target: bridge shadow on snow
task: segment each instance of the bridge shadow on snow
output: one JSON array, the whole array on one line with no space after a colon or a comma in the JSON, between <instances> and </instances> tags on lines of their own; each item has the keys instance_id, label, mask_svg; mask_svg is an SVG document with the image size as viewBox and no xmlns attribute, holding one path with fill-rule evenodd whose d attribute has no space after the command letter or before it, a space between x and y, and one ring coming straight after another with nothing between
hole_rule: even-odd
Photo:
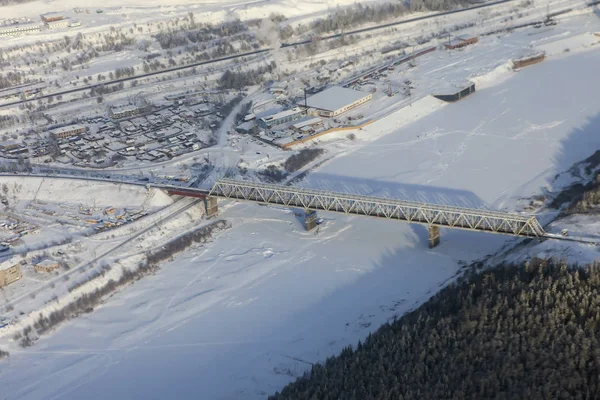
<instances>
[{"instance_id":1,"label":"bridge shadow on snow","mask_svg":"<svg viewBox=\"0 0 600 400\"><path fill-rule=\"evenodd\" d=\"M289 186L291 187L320 190L353 195L360 195L416 202L476 209L491 209L476 195L472 192L465 190L432 186L385 181L347 176L326 174L315 170ZM210 190L216 179L223 179L228 171L216 171L215 175L210 179L205 179L198 187ZM256 183L268 183L245 178L235 178L238 180ZM271 184L285 185L285 179ZM254 175L257 171L250 171L253 173L247 175Z\"/></svg>"},{"instance_id":2,"label":"bridge shadow on snow","mask_svg":"<svg viewBox=\"0 0 600 400\"><path fill-rule=\"evenodd\" d=\"M488 208L480 198L472 192L464 190L432 186L394 182L327 174L316 171L309 174L308 179L298 182L295 187L312 188L329 191L393 199L458 207L484 209Z\"/></svg>"},{"instance_id":3,"label":"bridge shadow on snow","mask_svg":"<svg viewBox=\"0 0 600 400\"><path fill-rule=\"evenodd\" d=\"M430 186L393 182L326 174L314 172L308 176L309 183L306 179L299 182L294 186L302 188L311 188L335 192L384 198L440 205L480 209L488 209L483 201L476 195L470 191ZM411 229L420 237L422 243L427 243L428 233L426 226L419 224L410 224ZM304 212L299 210L295 214L301 224L304 224ZM319 214L322 218L324 214Z\"/></svg>"},{"instance_id":4,"label":"bridge shadow on snow","mask_svg":"<svg viewBox=\"0 0 600 400\"><path fill-rule=\"evenodd\" d=\"M308 176L293 185L293 187L328 191L344 194L369 196L399 200L476 209L490 209L478 196L469 191L431 186L408 184L393 182L326 174L318 172L311 172ZM426 226L419 224L410 224L413 231L426 243L428 239L428 232ZM294 214L300 225L304 225L304 211L300 209L294 209ZM323 211L319 211L318 216L325 219L329 218Z\"/></svg>"}]
</instances>

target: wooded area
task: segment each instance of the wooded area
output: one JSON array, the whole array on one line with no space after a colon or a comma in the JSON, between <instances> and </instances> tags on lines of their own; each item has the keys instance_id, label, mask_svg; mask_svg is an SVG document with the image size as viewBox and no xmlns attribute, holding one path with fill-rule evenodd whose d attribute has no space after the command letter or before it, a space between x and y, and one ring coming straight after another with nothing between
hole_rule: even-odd
<instances>
[{"instance_id":1,"label":"wooded area","mask_svg":"<svg viewBox=\"0 0 600 400\"><path fill-rule=\"evenodd\" d=\"M354 349L348 347L338 356L327 359L325 363L313 365L312 371L269 398L273 400L294 399L344 400L393 399L584 399L599 398L600 346L598 329L600 321L600 263L581 268L568 266L558 262L535 259L523 265L501 266L480 274L472 273L444 289L422 306L394 322L383 326Z\"/></svg>"}]
</instances>

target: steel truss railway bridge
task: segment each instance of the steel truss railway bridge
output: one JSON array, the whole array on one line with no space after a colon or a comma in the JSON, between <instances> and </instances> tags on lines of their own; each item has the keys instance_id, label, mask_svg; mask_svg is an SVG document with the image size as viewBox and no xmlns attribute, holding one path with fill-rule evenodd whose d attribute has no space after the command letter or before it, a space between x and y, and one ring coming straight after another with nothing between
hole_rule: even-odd
<instances>
[{"instance_id":1,"label":"steel truss railway bridge","mask_svg":"<svg viewBox=\"0 0 600 400\"><path fill-rule=\"evenodd\" d=\"M258 203L284 206L304 209L306 229L310 230L316 227L316 211L326 211L367 216L427 225L429 229L429 243L432 248L440 242L439 228L443 227L516 236L528 238L555 239L585 243L600 246L597 237L570 237L546 232L535 216L493 211L405 201L394 199L299 188L288 186L256 183L226 179L218 180L210 190L174 185L140 182L124 176L115 176L111 178L103 176L73 175L55 170L53 174L37 172L17 174L23 177L62 178L136 185L163 190L171 195L175 195L201 198L205 200L207 215L211 216L218 212L217 198L234 199ZM0 173L0 175L15 176L11 173Z\"/></svg>"},{"instance_id":2,"label":"steel truss railway bridge","mask_svg":"<svg viewBox=\"0 0 600 400\"><path fill-rule=\"evenodd\" d=\"M171 194L199 197L206 197L208 216L217 212L217 198L235 199L259 203L301 208L306 212L306 228L310 230L316 226L316 217L314 211L324 211L367 216L423 224L429 226L429 243L431 248L440 243L439 227L478 231L533 238L547 238L547 234L535 216L528 216L502 212L429 204L391 199L292 187L223 179L216 182L209 192L192 188L162 188Z\"/></svg>"}]
</instances>

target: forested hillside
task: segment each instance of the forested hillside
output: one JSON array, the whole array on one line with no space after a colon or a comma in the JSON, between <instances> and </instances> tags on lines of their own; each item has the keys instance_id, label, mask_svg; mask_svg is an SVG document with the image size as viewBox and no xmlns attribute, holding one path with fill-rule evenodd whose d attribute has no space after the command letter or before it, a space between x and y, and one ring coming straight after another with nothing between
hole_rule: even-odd
<instances>
[{"instance_id":1,"label":"forested hillside","mask_svg":"<svg viewBox=\"0 0 600 400\"><path fill-rule=\"evenodd\" d=\"M600 372L600 263L579 269L539 259L525 265L501 266L481 274L470 274L459 282L444 289L415 311L390 324L386 324L354 349L346 348L339 356L330 358L322 365L315 365L310 373L271 397L272 400L295 399L361 399L585 399L600 398L599 376Z\"/></svg>"}]
</instances>

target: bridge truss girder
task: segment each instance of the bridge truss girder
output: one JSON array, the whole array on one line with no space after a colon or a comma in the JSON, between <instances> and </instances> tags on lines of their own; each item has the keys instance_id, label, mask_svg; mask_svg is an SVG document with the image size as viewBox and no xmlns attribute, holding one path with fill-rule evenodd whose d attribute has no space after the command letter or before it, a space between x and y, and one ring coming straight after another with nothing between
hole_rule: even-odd
<instances>
[{"instance_id":1,"label":"bridge truss girder","mask_svg":"<svg viewBox=\"0 0 600 400\"><path fill-rule=\"evenodd\" d=\"M208 195L268 204L277 204L285 206L369 216L444 227L496 233L528 237L545 237L545 232L536 217L500 212L412 202L390 199L290 187L278 185L255 183L223 179L216 182Z\"/></svg>"}]
</instances>

